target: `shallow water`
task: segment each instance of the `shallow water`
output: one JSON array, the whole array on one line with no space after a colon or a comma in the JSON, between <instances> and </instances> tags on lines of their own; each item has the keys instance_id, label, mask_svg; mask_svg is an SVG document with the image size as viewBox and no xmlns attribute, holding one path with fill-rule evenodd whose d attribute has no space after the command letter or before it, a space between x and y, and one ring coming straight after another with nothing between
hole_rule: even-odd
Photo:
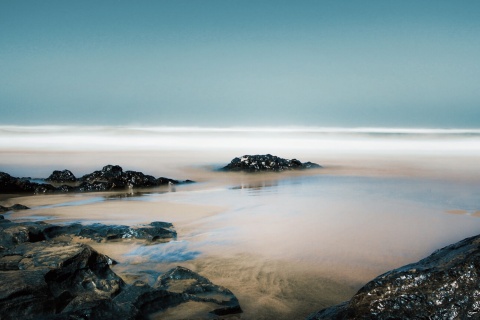
<instances>
[{"instance_id":1,"label":"shallow water","mask_svg":"<svg viewBox=\"0 0 480 320\"><path fill-rule=\"evenodd\" d=\"M140 279L152 283L158 275L176 265L189 267L215 282L232 290L240 300L245 312L242 317L248 319L283 319L302 318L319 308L346 300L364 283L387 270L415 261L448 244L480 232L480 219L470 214L480 210L479 184L475 182L459 182L431 179L327 175L319 171L311 175L231 175L230 183L225 183L225 174L210 172L213 182L180 187L174 192L152 192L126 196L122 194L82 194L64 198L65 202L48 205L33 206L32 210L11 214L11 217L48 218L53 220L137 224L156 220L173 222L178 232L178 240L153 246L138 242L93 244L96 248L121 262L114 270L130 281ZM448 214L453 210L462 210L454 214Z\"/></svg>"},{"instance_id":2,"label":"shallow water","mask_svg":"<svg viewBox=\"0 0 480 320\"><path fill-rule=\"evenodd\" d=\"M198 182L170 189L162 188L131 192L101 193L21 197L2 200L1 205L21 203L33 209L6 214L13 219L47 219L53 222L98 222L133 225L158 221L173 222L178 233L177 241L149 246L139 240L91 244L121 263L113 267L128 282L138 279L153 283L160 274L173 266L180 265L193 269L217 284L227 287L238 297L244 312L241 319L301 319L316 310L348 299L365 283L385 271L419 260L439 248L480 232L480 174L477 167L480 162L479 133L427 132L426 136L419 133L369 133L295 132L199 132L191 142L192 133L171 131L135 132L122 150L117 142L115 149L108 150L108 142L120 135L113 129L97 147L88 148L87 144L81 144L79 150L51 147L57 142L60 146L65 137L53 139L46 150L28 149L28 139L51 138L55 133L22 133L25 138L15 149L0 138L0 169L19 176L46 177L55 169L69 168L78 176L100 168L107 163L120 164L127 170L138 170L149 174L180 179L192 179ZM235 156L259 151L269 143L274 143L267 152L280 151L278 155L322 164L325 168L318 170L272 174L229 174L211 170L224 164ZM128 144L147 137L147 147L154 146L152 150L137 148L128 151ZM161 318L176 318L179 314L162 314ZM183 148L171 148L176 140ZM203 138L207 145L194 145ZM105 146L107 151L90 150ZM254 152L246 152L248 143ZM153 144L159 138L160 146ZM68 131L67 135L80 136Z\"/></svg>"}]
</instances>

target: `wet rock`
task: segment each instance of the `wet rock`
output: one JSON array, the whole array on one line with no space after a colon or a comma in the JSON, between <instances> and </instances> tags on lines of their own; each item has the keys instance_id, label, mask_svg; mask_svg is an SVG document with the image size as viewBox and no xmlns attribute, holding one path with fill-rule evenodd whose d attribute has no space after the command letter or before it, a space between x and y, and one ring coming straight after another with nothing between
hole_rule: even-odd
<instances>
[{"instance_id":1,"label":"wet rock","mask_svg":"<svg viewBox=\"0 0 480 320\"><path fill-rule=\"evenodd\" d=\"M76 182L77 180L76 178L71 171L70 171L66 169L62 171L58 170L53 171L53 173L45 180L49 182L59 183L72 182Z\"/></svg>"},{"instance_id":2,"label":"wet rock","mask_svg":"<svg viewBox=\"0 0 480 320\"><path fill-rule=\"evenodd\" d=\"M68 235L78 236L91 239L98 242L111 240L124 239L141 239L154 242L155 241L164 241L176 238L177 234L171 223L161 222L153 222L148 225L137 226L133 227L121 225L106 225L98 223L89 225L73 224L62 226L55 225L44 228L42 232L47 239L51 239L59 236Z\"/></svg>"},{"instance_id":3,"label":"wet rock","mask_svg":"<svg viewBox=\"0 0 480 320\"><path fill-rule=\"evenodd\" d=\"M5 207L0 205L0 212L16 211L30 209L29 207L19 204L15 204L9 207Z\"/></svg>"},{"instance_id":4,"label":"wet rock","mask_svg":"<svg viewBox=\"0 0 480 320\"><path fill-rule=\"evenodd\" d=\"M125 285L122 279L109 269L109 258L97 252L87 245L43 241L34 243L25 242L0 253L0 309L2 313L2 319L37 318L51 314L60 313L73 301L78 297L86 297L90 300L110 299L118 293Z\"/></svg>"},{"instance_id":5,"label":"wet rock","mask_svg":"<svg viewBox=\"0 0 480 320\"><path fill-rule=\"evenodd\" d=\"M222 168L222 170L227 171L259 172L268 172L266 171L279 172L289 170L299 170L317 168L321 168L321 166L317 164L309 162L303 163L296 159L285 159L269 154L265 155L245 155L241 157L234 158L228 165Z\"/></svg>"},{"instance_id":6,"label":"wet rock","mask_svg":"<svg viewBox=\"0 0 480 320\"><path fill-rule=\"evenodd\" d=\"M177 266L159 277L155 283L154 288L180 293L183 295L188 295L189 300L199 302L215 304L217 307L209 312L213 314L222 315L233 314L242 312L238 300L230 290L213 284L206 278L186 268L179 266Z\"/></svg>"},{"instance_id":7,"label":"wet rock","mask_svg":"<svg viewBox=\"0 0 480 320\"><path fill-rule=\"evenodd\" d=\"M0 310L1 319L115 319L143 319L158 315L167 310L178 307L187 302L201 303L210 309L210 316L231 314L241 312L237 298L227 289L214 285L207 279L190 270L180 267L175 268L161 276L154 287L142 282L137 282L129 286L109 268L113 260L85 244L57 241L47 236L52 232L66 231L62 227L39 222L25 223L17 223L6 220L6 224L0 224L0 239L8 238L12 230L20 230L25 237L20 241L3 241L0 252ZM141 228L153 229L158 228L172 228L171 224L163 222L155 222ZM71 230L77 230L78 224L67 226ZM42 240L40 234L45 236Z\"/></svg>"},{"instance_id":8,"label":"wet rock","mask_svg":"<svg viewBox=\"0 0 480 320\"><path fill-rule=\"evenodd\" d=\"M417 262L388 272L374 279L359 290L350 301L323 310L311 315L308 319L404 319L408 318L423 319L455 319L480 318L480 234L438 250L428 257Z\"/></svg>"}]
</instances>

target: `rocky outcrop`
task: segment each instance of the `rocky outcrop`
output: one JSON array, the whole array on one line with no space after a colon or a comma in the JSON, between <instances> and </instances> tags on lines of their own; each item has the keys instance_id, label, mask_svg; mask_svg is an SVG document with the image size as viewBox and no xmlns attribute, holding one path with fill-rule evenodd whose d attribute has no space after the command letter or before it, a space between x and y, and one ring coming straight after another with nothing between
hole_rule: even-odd
<instances>
[{"instance_id":1,"label":"rocky outcrop","mask_svg":"<svg viewBox=\"0 0 480 320\"><path fill-rule=\"evenodd\" d=\"M228 165L222 168L222 170L227 171L259 172L266 171L278 172L282 171L291 170L299 170L315 168L322 168L318 164L309 162L303 163L296 159L285 159L268 154L266 155L245 155L241 157L234 158Z\"/></svg>"},{"instance_id":2,"label":"rocky outcrop","mask_svg":"<svg viewBox=\"0 0 480 320\"><path fill-rule=\"evenodd\" d=\"M45 193L54 191L56 188L48 184L42 184L31 182L25 178L17 178L13 177L6 173L0 171L0 193L21 193L25 192L37 194Z\"/></svg>"},{"instance_id":3,"label":"rocky outcrop","mask_svg":"<svg viewBox=\"0 0 480 320\"><path fill-rule=\"evenodd\" d=\"M438 250L423 260L388 272L374 279L359 290L350 301L323 310L311 315L308 319L457 319L480 318L480 234Z\"/></svg>"},{"instance_id":4,"label":"rocky outcrop","mask_svg":"<svg viewBox=\"0 0 480 320\"><path fill-rule=\"evenodd\" d=\"M66 169L62 171L56 170L45 180L56 185L32 182L27 178L15 178L6 173L0 172L0 193L31 193L38 194L58 192L83 192L100 191L119 190L135 188L148 188L166 185L173 185L185 183L192 183L193 181L189 180L181 181L162 177L158 178L135 171L124 171L119 165L106 165L102 169L86 175L78 179L74 176L72 172ZM63 183L68 184L57 186Z\"/></svg>"},{"instance_id":5,"label":"rocky outcrop","mask_svg":"<svg viewBox=\"0 0 480 320\"><path fill-rule=\"evenodd\" d=\"M213 318L217 315L226 315L242 312L237 298L227 289L212 284L209 280L186 268L177 267L160 276L153 287L141 281L128 285L109 268L116 262L107 256L97 252L88 245L61 240L56 234L51 234L52 228L61 227L40 222L32 223L16 223L0 218L0 319L144 319L178 307L187 302L193 302L204 305L199 310L208 310L201 318ZM163 228L171 227L169 223L156 222L149 226ZM197 309L192 315L187 318L198 318Z\"/></svg>"},{"instance_id":6,"label":"rocky outcrop","mask_svg":"<svg viewBox=\"0 0 480 320\"><path fill-rule=\"evenodd\" d=\"M19 204L15 204L9 207L5 207L0 205L0 213L5 212L12 211L16 211L30 209L29 207Z\"/></svg>"},{"instance_id":7,"label":"rocky outcrop","mask_svg":"<svg viewBox=\"0 0 480 320\"><path fill-rule=\"evenodd\" d=\"M60 183L75 182L77 181L76 177L74 176L72 172L66 169L62 171L57 170L53 171L53 172L45 181L56 183Z\"/></svg>"}]
</instances>

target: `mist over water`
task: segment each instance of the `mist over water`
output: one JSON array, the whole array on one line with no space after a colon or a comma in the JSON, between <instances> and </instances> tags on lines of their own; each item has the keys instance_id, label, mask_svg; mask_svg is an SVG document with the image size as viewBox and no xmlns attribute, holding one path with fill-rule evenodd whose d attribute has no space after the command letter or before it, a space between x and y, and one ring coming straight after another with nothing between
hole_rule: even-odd
<instances>
[{"instance_id":1,"label":"mist over water","mask_svg":"<svg viewBox=\"0 0 480 320\"><path fill-rule=\"evenodd\" d=\"M107 163L113 163L144 171L148 170L155 174L177 173L177 169L183 166L221 165L235 157L247 154L262 154L269 153L288 158L312 157L322 163L335 158L337 166L342 158L363 157L373 157L379 159L383 157L403 157L411 159L415 157L451 157L470 158L480 156L480 130L472 129L408 129L386 128L360 128L356 129L303 127L281 128L212 128L190 127L160 127L72 126L41 126L33 127L11 126L0 126L0 166L12 170L12 174L24 176L45 177L54 169L67 168L71 170L78 170L76 174L83 174L100 167ZM78 153L90 154L85 158L79 157ZM141 157L147 155L151 157L147 159Z\"/></svg>"}]
</instances>

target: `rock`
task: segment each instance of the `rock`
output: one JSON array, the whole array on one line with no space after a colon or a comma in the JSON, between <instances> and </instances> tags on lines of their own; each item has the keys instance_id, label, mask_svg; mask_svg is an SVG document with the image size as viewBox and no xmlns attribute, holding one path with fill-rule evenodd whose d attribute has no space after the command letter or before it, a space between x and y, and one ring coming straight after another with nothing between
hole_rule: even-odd
<instances>
[{"instance_id":1,"label":"rock","mask_svg":"<svg viewBox=\"0 0 480 320\"><path fill-rule=\"evenodd\" d=\"M109 269L109 258L97 252L87 245L43 241L33 243L27 242L0 253L0 310L2 310L2 319L11 319L39 317L62 312L76 297L87 296L92 300L111 298L117 294L125 285L122 279Z\"/></svg>"},{"instance_id":2,"label":"rock","mask_svg":"<svg viewBox=\"0 0 480 320\"><path fill-rule=\"evenodd\" d=\"M72 172L66 169L62 171L57 170L53 171L53 173L45 180L47 181L56 183L75 182L77 181L76 177L74 176Z\"/></svg>"},{"instance_id":3,"label":"rock","mask_svg":"<svg viewBox=\"0 0 480 320\"><path fill-rule=\"evenodd\" d=\"M265 171L279 172L287 170L299 170L315 168L321 168L321 166L317 164L309 162L303 163L296 159L289 160L268 154L266 155L245 155L241 157L234 158L228 165L222 168L222 170L227 171L261 172Z\"/></svg>"},{"instance_id":4,"label":"rock","mask_svg":"<svg viewBox=\"0 0 480 320\"><path fill-rule=\"evenodd\" d=\"M212 284L209 280L190 270L181 266L177 266L159 277L155 283L154 288L165 290L172 292L176 292L188 295L190 300L199 302L212 303L216 304L219 307L209 312L218 315L222 315L233 314L242 312L238 300L231 291L225 288Z\"/></svg>"},{"instance_id":5,"label":"rock","mask_svg":"<svg viewBox=\"0 0 480 320\"><path fill-rule=\"evenodd\" d=\"M57 192L84 192L118 190L133 188L147 188L165 185L187 183L194 183L190 180L182 181L161 177L157 179L150 175L146 175L141 172L133 171L124 171L119 165L106 165L101 170L85 175L79 179L76 179L72 172L66 169L62 171L56 170L45 180L54 183L75 183L75 185L63 185L56 187L49 184L42 184L31 182L26 178L15 178L6 173L0 172L0 193L13 193L28 192L36 194L41 194Z\"/></svg>"},{"instance_id":6,"label":"rock","mask_svg":"<svg viewBox=\"0 0 480 320\"><path fill-rule=\"evenodd\" d=\"M137 282L129 286L109 268L113 260L85 244L57 241L49 238L50 232L62 227L39 222L17 223L2 219L7 223L0 224L0 287L0 301L1 319L114 319L145 319L189 302L203 304L210 312L210 318L214 315L224 315L242 312L237 298L227 289L212 284L209 280L186 268L178 267L171 270L159 277L154 287L142 282ZM172 228L171 224L163 222L153 222L142 229ZM19 241L13 241L13 229L22 234ZM65 227L77 231L78 223Z\"/></svg>"},{"instance_id":7,"label":"rock","mask_svg":"<svg viewBox=\"0 0 480 320\"><path fill-rule=\"evenodd\" d=\"M460 241L439 250L426 258L419 261L388 272L372 280L359 290L350 301L320 311L311 315L308 319L404 319L408 318L423 319L455 319L480 318L480 235Z\"/></svg>"},{"instance_id":8,"label":"rock","mask_svg":"<svg viewBox=\"0 0 480 320\"><path fill-rule=\"evenodd\" d=\"M30 209L29 207L19 204L15 204L12 206L8 207L0 206L0 212L16 211Z\"/></svg>"},{"instance_id":9,"label":"rock","mask_svg":"<svg viewBox=\"0 0 480 320\"><path fill-rule=\"evenodd\" d=\"M120 239L128 239L133 238L138 239L142 239L153 242L175 239L177 235L171 223L161 222L152 222L151 224L144 226L137 226L133 227L121 225L106 225L98 223L89 225L73 224L62 226L54 225L44 228L42 232L45 238L50 239L60 236L69 235L78 236L91 239L97 241L97 242Z\"/></svg>"}]
</instances>

